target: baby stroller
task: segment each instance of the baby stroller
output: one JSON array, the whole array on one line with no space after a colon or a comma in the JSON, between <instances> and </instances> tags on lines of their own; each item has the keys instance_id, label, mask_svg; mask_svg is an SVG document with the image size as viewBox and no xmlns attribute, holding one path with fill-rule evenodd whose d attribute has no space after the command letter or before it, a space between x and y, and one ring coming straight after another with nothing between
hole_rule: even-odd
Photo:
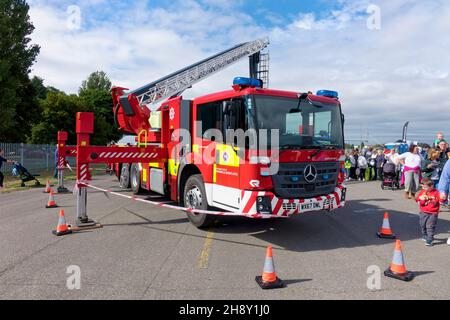
<instances>
[{"instance_id":1,"label":"baby stroller","mask_svg":"<svg viewBox=\"0 0 450 320\"><path fill-rule=\"evenodd\" d=\"M383 180L381 186L382 190L388 189L392 190L396 190L400 189L400 185L396 168L396 165L392 163L385 163L383 167Z\"/></svg>"},{"instance_id":2,"label":"baby stroller","mask_svg":"<svg viewBox=\"0 0 450 320\"><path fill-rule=\"evenodd\" d=\"M21 187L25 187L25 182L34 181L35 181L35 186L40 186L40 181L18 162L15 162L12 167L12 175L21 179L22 183L21 182Z\"/></svg>"}]
</instances>

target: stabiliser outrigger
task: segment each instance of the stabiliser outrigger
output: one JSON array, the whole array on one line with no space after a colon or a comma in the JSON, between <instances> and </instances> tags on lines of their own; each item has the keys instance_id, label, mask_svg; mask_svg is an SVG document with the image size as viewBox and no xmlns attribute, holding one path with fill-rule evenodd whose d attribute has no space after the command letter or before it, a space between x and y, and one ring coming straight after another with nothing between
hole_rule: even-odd
<instances>
[{"instance_id":1,"label":"stabiliser outrigger","mask_svg":"<svg viewBox=\"0 0 450 320\"><path fill-rule=\"evenodd\" d=\"M93 163L111 163L124 164L122 171L129 175L130 186L136 195L144 190L166 195L186 208L190 220L197 228L211 225L218 215L228 212L232 215L239 215L256 218L279 218L310 211L331 210L344 206L346 189L344 184L343 118L337 92L321 89L316 95L303 93L267 89L269 77L268 54L261 52L270 44L267 38L238 45L133 91L120 87L112 87L113 107L116 123L123 132L137 136L137 146L116 146L108 147L90 146L89 137L93 132L94 117L92 113L78 113L76 121L77 144L76 149L77 165L77 226L82 227L91 227L96 224L87 217L86 202L90 176L89 165ZM233 142L224 143L207 135L208 129L227 130L272 129L269 123L276 123L281 131L282 152L261 155L258 148L238 148ZM235 78L232 90L208 95L191 100L185 100L180 96L184 90L244 58L250 58L250 78ZM213 163L202 163L205 150L213 151ZM272 162L279 164L279 171L274 174L268 174ZM189 137L181 136L176 130L184 130L190 133ZM214 214L211 208L222 209L222 213ZM60 155L69 151L62 145ZM197 127L197 122L203 122L203 130Z\"/></svg>"}]
</instances>

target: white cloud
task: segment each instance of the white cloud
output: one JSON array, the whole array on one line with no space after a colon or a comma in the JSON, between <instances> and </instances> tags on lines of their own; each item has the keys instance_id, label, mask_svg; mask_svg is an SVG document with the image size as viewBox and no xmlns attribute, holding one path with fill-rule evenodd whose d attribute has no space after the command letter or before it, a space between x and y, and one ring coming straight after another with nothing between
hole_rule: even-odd
<instances>
[{"instance_id":1,"label":"white cloud","mask_svg":"<svg viewBox=\"0 0 450 320\"><path fill-rule=\"evenodd\" d=\"M398 138L403 122L411 120L411 133L422 134L430 140L435 130L447 130L450 104L446 98L449 94L450 46L450 3L443 1L379 0L376 4L381 8L382 30L372 31L367 29L365 12L370 1L342 1L342 9L322 14L300 13L284 27L268 28L248 14L227 6L231 2L219 0L178 1L165 7L152 7L141 1L123 11L116 10L103 0L77 2L82 9L83 27L78 32L66 29L67 16L64 5L70 1L36 0L31 3L30 14L36 28L32 39L42 47L33 73L45 78L46 83L70 92L76 92L82 80L91 72L100 69L108 73L115 84L136 88L234 44L268 35L271 40L271 86L282 89L302 91L326 88L339 90L347 120L347 136L352 139L359 139L361 128L368 127L375 140ZM197 85L185 94L190 97L229 88L233 77L248 73L245 61ZM110 15L108 20L95 21L96 12L99 16ZM117 6L125 4L111 1Z\"/></svg>"}]
</instances>

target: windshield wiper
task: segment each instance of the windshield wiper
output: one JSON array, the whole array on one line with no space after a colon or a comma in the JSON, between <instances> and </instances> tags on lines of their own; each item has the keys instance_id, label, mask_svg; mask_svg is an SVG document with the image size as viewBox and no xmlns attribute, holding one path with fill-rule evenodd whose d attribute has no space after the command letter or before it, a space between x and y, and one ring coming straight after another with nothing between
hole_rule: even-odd
<instances>
[{"instance_id":1,"label":"windshield wiper","mask_svg":"<svg viewBox=\"0 0 450 320\"><path fill-rule=\"evenodd\" d=\"M284 150L287 149L298 149L296 150L304 149L308 149L312 146L299 145L295 144L287 144L283 145L279 148Z\"/></svg>"},{"instance_id":2,"label":"windshield wiper","mask_svg":"<svg viewBox=\"0 0 450 320\"><path fill-rule=\"evenodd\" d=\"M322 145L320 146L312 146L314 147L318 147L318 150L311 155L310 158L314 158L315 157L323 151L328 149L331 150L336 150L339 148L335 145Z\"/></svg>"}]
</instances>

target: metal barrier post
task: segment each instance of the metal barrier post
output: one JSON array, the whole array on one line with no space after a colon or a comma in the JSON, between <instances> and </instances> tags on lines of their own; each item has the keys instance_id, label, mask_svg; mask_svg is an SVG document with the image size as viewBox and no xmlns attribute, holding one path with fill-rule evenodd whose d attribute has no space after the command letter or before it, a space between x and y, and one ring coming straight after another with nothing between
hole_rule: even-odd
<instances>
[{"instance_id":1,"label":"metal barrier post","mask_svg":"<svg viewBox=\"0 0 450 320\"><path fill-rule=\"evenodd\" d=\"M89 170L89 162L83 158L83 148L89 147L90 143L90 136L94 131L94 114L90 112L81 112L76 114L77 151L77 200L77 219L76 223L79 228L90 228L98 226L101 227L96 222L90 219L87 214L87 188L85 184L83 184L92 179Z\"/></svg>"},{"instance_id":2,"label":"metal barrier post","mask_svg":"<svg viewBox=\"0 0 450 320\"><path fill-rule=\"evenodd\" d=\"M62 148L66 146L66 142L68 138L68 133L63 131L59 131L57 141L58 139L58 185L57 192L60 193L67 193L71 192L64 186L64 171L66 162L65 157L66 157L65 152L64 153Z\"/></svg>"}]
</instances>

